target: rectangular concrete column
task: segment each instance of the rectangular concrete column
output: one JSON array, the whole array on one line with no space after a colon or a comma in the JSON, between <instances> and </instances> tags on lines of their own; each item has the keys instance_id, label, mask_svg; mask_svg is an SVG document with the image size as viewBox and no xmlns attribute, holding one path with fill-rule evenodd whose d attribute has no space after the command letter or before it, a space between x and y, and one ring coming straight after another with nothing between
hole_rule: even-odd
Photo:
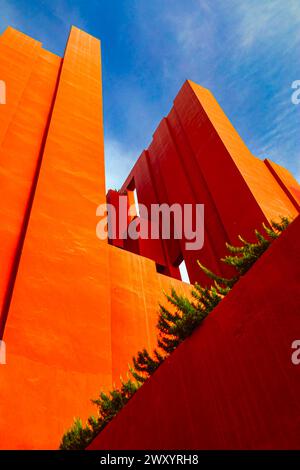
<instances>
[{"instance_id":1,"label":"rectangular concrete column","mask_svg":"<svg viewBox=\"0 0 300 470\"><path fill-rule=\"evenodd\" d=\"M14 446L21 446L30 435L31 447L36 448L57 447L61 436L76 415L87 418L87 412L95 412L89 400L96 396L101 388L111 387L111 326L108 265L108 242L96 239L96 206L105 200L102 109L100 42L82 31L72 28L65 55L45 146L41 168L6 326L4 338L7 346L7 367L1 371L3 385L0 390L0 402L5 402L5 409L1 410L0 429L6 428L8 437L0 446L14 442ZM21 422L17 437L12 438L14 424L10 417L11 409ZM25 408L20 402L20 389L27 402Z\"/></svg>"},{"instance_id":2,"label":"rectangular concrete column","mask_svg":"<svg viewBox=\"0 0 300 470\"><path fill-rule=\"evenodd\" d=\"M47 130L48 121L55 92L61 59L53 54L42 49L40 43L9 27L0 38L0 78L6 82L6 104L0 106L0 266L0 338L3 332L23 242L42 155L42 149Z\"/></svg>"},{"instance_id":3,"label":"rectangular concrete column","mask_svg":"<svg viewBox=\"0 0 300 470\"><path fill-rule=\"evenodd\" d=\"M297 217L298 211L291 202L285 192L278 184L276 180L267 169L263 161L253 156L235 129L210 91L190 81L185 83L185 87L189 92L195 107L198 105L199 111L199 118L202 114L203 121L207 120L213 128L214 135L213 140L216 142L210 148L210 156L214 150L219 152L220 155L214 154L215 172L215 177L211 176L211 182L217 184L219 178L219 186L230 187L231 181L222 181L221 176L225 167L235 166L243 179L249 193L249 202L255 200L257 207L256 211L260 210L264 215L268 221L273 220L278 220L278 214L287 215L292 218ZM205 152L208 148L204 146L199 150L199 136L191 134L191 144L194 148L198 147L198 158L201 159L202 164L207 167L212 166ZM194 130L196 131L201 129L201 121ZM234 205L237 206L237 200Z\"/></svg>"}]
</instances>

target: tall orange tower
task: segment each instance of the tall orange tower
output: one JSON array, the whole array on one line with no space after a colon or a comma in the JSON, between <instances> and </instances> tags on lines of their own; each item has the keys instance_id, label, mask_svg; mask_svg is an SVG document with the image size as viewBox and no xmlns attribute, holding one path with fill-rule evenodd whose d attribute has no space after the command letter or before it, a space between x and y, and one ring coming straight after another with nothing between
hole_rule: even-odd
<instances>
[{"instance_id":1,"label":"tall orange tower","mask_svg":"<svg viewBox=\"0 0 300 470\"><path fill-rule=\"evenodd\" d=\"M172 240L168 242L139 241L136 247L123 246L111 240L99 240L96 236L96 207L106 201L105 188L100 45L97 39L73 26L63 59L45 50L39 42L9 27L0 38L0 79L6 82L7 104L0 106L0 327L7 351L7 365L0 365L0 448L5 449L35 449L58 448L60 438L75 416L86 417L94 411L90 401L100 390L110 388L124 376L132 356L143 347L150 349L155 345L155 327L159 302L163 302L163 292L174 286L177 291L187 292L190 288L178 279L178 263L182 257L186 260L191 279L196 280L196 261L199 256L212 268L217 267L225 243L280 214L294 217L299 211L299 186L292 176L270 162L262 162L251 155L209 92L190 82L184 84L168 117L162 121L148 150L143 153L126 180L122 189L130 200L135 185L142 203L204 203L207 222L206 238L203 251L190 254ZM119 195L109 191L108 199L118 199Z\"/></svg>"},{"instance_id":2,"label":"tall orange tower","mask_svg":"<svg viewBox=\"0 0 300 470\"><path fill-rule=\"evenodd\" d=\"M96 207L105 200L100 45L98 40L73 26L63 60L43 49L40 43L9 27L0 38L0 75L7 87L7 105L0 107L0 215L0 285L1 329L7 352L7 364L0 366L0 447L4 449L33 449L58 448L60 438L75 416L87 417L94 409L90 402L104 388L111 388L127 371L127 366L138 349L154 345L158 302L163 300L163 291L173 285L180 289L180 282L157 273L154 261L114 248L96 237Z\"/></svg>"}]
</instances>

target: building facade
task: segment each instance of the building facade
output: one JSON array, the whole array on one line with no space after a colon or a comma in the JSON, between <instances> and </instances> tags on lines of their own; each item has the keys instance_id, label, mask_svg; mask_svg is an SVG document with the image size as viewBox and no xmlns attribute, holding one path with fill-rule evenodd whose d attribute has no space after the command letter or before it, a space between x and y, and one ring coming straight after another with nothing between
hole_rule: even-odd
<instances>
[{"instance_id":1,"label":"building facade","mask_svg":"<svg viewBox=\"0 0 300 470\"><path fill-rule=\"evenodd\" d=\"M7 364L0 366L0 446L4 449L34 449L57 448L62 435L75 416L85 418L95 410L90 402L101 390L110 389L125 376L132 357L142 347L150 349L155 345L158 304L164 301L163 293L173 286L178 292L189 293L189 286L180 281L178 265L184 259L191 281L205 282L196 263L198 259L216 272L223 272L218 259L224 254L225 242L236 242L239 234L251 238L254 229L282 214L293 218L299 213L300 186L286 170L267 160L263 162L252 155L240 138L209 91L191 82L185 83L176 98L171 112L160 124L148 149L143 152L119 192L109 191L106 198L116 206L121 193L132 201L132 192L136 189L139 202L149 207L152 203L205 204L205 241L202 251L185 252L183 241L173 240L99 240L96 236L96 207L106 201L105 182L100 41L73 26L63 59L43 49L41 43L9 27L0 37L0 79L6 82L6 104L0 106L0 337L6 344Z\"/></svg>"}]
</instances>

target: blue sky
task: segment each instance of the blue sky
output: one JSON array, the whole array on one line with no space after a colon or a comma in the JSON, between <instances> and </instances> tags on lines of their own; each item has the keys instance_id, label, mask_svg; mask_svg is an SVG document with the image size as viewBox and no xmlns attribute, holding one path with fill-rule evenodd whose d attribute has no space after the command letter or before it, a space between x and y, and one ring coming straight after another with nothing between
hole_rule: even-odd
<instances>
[{"instance_id":1,"label":"blue sky","mask_svg":"<svg viewBox=\"0 0 300 470\"><path fill-rule=\"evenodd\" d=\"M171 108L173 100L184 81L188 78L210 89L252 152L262 158L266 156L287 167L300 181L300 107L291 103L291 83L300 78L300 0L94 0L47 0L43 1L27 0L0 0L0 30L10 24L44 43L45 48L62 56L71 23L100 38L102 42L104 109L107 187L118 188L141 152L150 143L152 134L161 119Z\"/></svg>"}]
</instances>

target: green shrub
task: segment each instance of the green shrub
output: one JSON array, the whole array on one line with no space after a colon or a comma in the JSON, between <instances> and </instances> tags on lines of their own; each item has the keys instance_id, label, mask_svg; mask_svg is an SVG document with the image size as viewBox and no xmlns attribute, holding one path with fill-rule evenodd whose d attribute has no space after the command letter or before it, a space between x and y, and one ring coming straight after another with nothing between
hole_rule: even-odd
<instances>
[{"instance_id":1,"label":"green shrub","mask_svg":"<svg viewBox=\"0 0 300 470\"><path fill-rule=\"evenodd\" d=\"M239 236L241 245L236 247L226 243L229 254L220 260L233 268L237 272L232 278L228 279L217 275L204 266L198 260L199 268L214 282L210 288L203 287L197 283L191 288L191 298L176 293L175 289L172 289L170 294L164 294L172 308L170 310L161 304L157 326L158 332L157 344L158 348L154 350L152 355L146 350L139 351L133 359L133 367L130 372L137 381L144 382L155 371L168 355L200 325L204 319L218 304L231 289L241 276L245 274L270 245L289 225L289 220L283 216L280 223L272 222L271 227L263 225L265 236L255 229L256 243L251 243Z\"/></svg>"},{"instance_id":2,"label":"green shrub","mask_svg":"<svg viewBox=\"0 0 300 470\"><path fill-rule=\"evenodd\" d=\"M240 237L241 246L236 247L226 243L229 254L222 261L235 269L236 273L232 278L228 279L215 274L199 262L198 263L203 272L213 281L213 285L209 287L202 287L196 283L191 290L191 298L176 293L174 288L169 295L165 293L166 298L172 309L168 309L161 304L157 326L158 332L157 347L151 355L146 349L139 351L133 359L133 365L129 370L134 380L128 379L127 382L122 382L121 387L108 393L101 392L99 398L91 401L97 406L98 412L97 417L91 416L84 427L81 420L76 418L71 428L64 434L60 446L61 450L72 450L85 449L92 440L116 415L130 399L144 382L151 376L164 360L168 356L176 349L179 344L192 334L196 327L200 325L204 319L218 304L234 285L251 267L270 245L289 225L289 219L282 217L280 223L272 222L271 227L264 226L265 236L255 230L257 242L251 243Z\"/></svg>"},{"instance_id":3,"label":"green shrub","mask_svg":"<svg viewBox=\"0 0 300 470\"><path fill-rule=\"evenodd\" d=\"M93 436L92 429L90 426L83 427L82 422L79 418L75 418L72 426L64 435L61 442L60 447L61 450L74 450L85 449L90 442Z\"/></svg>"},{"instance_id":4,"label":"green shrub","mask_svg":"<svg viewBox=\"0 0 300 470\"><path fill-rule=\"evenodd\" d=\"M113 418L124 406L134 394L141 384L128 379L127 382L122 382L120 389L115 389L108 393L101 392L99 397L91 402L96 405L98 409L97 417L91 416L88 420L85 426L83 426L81 420L76 417L72 426L63 436L60 446L60 450L76 450L85 449L92 440Z\"/></svg>"}]
</instances>

